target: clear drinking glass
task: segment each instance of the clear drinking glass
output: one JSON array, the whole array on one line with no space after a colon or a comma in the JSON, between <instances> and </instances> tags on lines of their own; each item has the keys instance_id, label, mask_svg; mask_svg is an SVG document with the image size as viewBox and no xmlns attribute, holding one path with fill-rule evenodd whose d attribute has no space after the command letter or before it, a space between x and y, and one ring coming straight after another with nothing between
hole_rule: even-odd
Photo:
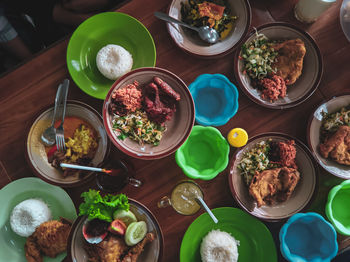
<instances>
[{"instance_id":1,"label":"clear drinking glass","mask_svg":"<svg viewBox=\"0 0 350 262\"><path fill-rule=\"evenodd\" d=\"M294 12L296 18L300 21L306 23L311 23L317 20L317 18L333 4L337 0L299 0L297 4L295 5Z\"/></svg>"},{"instance_id":2,"label":"clear drinking glass","mask_svg":"<svg viewBox=\"0 0 350 262\"><path fill-rule=\"evenodd\" d=\"M164 208L170 206L172 206L175 211L182 215L192 215L199 211L201 207L196 201L196 197L203 198L203 192L199 185L194 182L195 181L189 180L183 180L178 183L172 190L170 197L166 196L162 197L158 203L158 208Z\"/></svg>"}]
</instances>

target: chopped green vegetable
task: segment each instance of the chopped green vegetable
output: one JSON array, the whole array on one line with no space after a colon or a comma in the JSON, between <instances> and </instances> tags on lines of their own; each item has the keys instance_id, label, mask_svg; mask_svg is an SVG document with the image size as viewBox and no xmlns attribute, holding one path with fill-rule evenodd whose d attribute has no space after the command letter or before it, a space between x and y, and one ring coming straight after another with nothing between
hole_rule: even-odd
<instances>
[{"instance_id":1,"label":"chopped green vegetable","mask_svg":"<svg viewBox=\"0 0 350 262\"><path fill-rule=\"evenodd\" d=\"M124 194L118 194L116 195L108 194L103 197L100 195L100 191L90 189L88 192L83 192L81 195L82 198L84 198L84 202L79 206L79 215L87 215L89 220L96 219L105 220L103 221L111 222L113 219L113 212L119 209L129 211L129 205L127 196Z\"/></svg>"},{"instance_id":2,"label":"chopped green vegetable","mask_svg":"<svg viewBox=\"0 0 350 262\"><path fill-rule=\"evenodd\" d=\"M349 105L345 107L343 107L337 111L332 113L328 113L324 112L321 113L323 117L320 131L321 135L321 142L325 142L326 138L335 133L339 128L341 126L345 125L350 126L350 105Z\"/></svg>"}]
</instances>

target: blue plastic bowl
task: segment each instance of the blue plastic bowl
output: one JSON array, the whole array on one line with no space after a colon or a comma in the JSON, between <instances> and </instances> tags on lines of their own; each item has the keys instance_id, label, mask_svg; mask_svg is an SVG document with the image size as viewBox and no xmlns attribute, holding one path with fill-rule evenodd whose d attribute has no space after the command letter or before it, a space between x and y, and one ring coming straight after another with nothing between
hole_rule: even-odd
<instances>
[{"instance_id":1,"label":"blue plastic bowl","mask_svg":"<svg viewBox=\"0 0 350 262\"><path fill-rule=\"evenodd\" d=\"M189 89L192 95L195 105L195 119L198 124L206 126L219 126L224 125L235 115L238 110L238 91L235 85L230 82L223 74L203 74L196 78L194 82L189 85Z\"/></svg>"},{"instance_id":2,"label":"blue plastic bowl","mask_svg":"<svg viewBox=\"0 0 350 262\"><path fill-rule=\"evenodd\" d=\"M289 261L296 262L328 262L335 257L338 251L338 246L336 238L337 237L336 232L332 225L328 222L320 215L316 213L311 212L309 213L300 213L293 215L281 229L279 234L280 242L280 247L282 255Z\"/></svg>"}]
</instances>

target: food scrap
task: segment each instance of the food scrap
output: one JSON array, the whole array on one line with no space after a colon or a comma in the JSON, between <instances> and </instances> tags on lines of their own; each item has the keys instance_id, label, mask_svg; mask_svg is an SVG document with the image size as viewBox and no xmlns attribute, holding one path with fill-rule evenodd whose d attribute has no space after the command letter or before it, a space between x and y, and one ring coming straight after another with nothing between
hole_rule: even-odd
<instances>
[{"instance_id":1,"label":"food scrap","mask_svg":"<svg viewBox=\"0 0 350 262\"><path fill-rule=\"evenodd\" d=\"M287 92L287 85L293 85L302 73L303 61L306 51L304 42L300 39L295 39L280 41L269 40L264 34L256 33L256 38L249 43L242 46L240 59L244 60L244 69L243 73L248 74L254 87L261 91L261 97L266 100L273 102L286 96Z\"/></svg>"},{"instance_id":2,"label":"food scrap","mask_svg":"<svg viewBox=\"0 0 350 262\"><path fill-rule=\"evenodd\" d=\"M197 27L208 26L215 29L219 34L222 40L226 37L233 28L233 24L237 17L231 15L231 10L229 5L227 1L210 0L206 1L200 0L189 0L188 3L181 2L181 13L182 21L192 26Z\"/></svg>"},{"instance_id":3,"label":"food scrap","mask_svg":"<svg viewBox=\"0 0 350 262\"><path fill-rule=\"evenodd\" d=\"M257 202L258 207L267 204L272 204L276 202L283 202L289 199L298 183L300 179L300 174L297 166L295 162L296 154L297 153L294 140L279 142L269 140L267 141L262 141L257 144L250 150L244 154L238 167L242 174L246 183L249 188L249 193Z\"/></svg>"},{"instance_id":4,"label":"food scrap","mask_svg":"<svg viewBox=\"0 0 350 262\"><path fill-rule=\"evenodd\" d=\"M48 152L48 161L54 168L62 169L60 166L60 163L65 163L85 165L89 165L94 157L98 147L97 136L96 131L91 127L84 123L79 125L74 131L73 137L65 137L66 151L64 152L58 151L56 147L51 148ZM63 178L77 173L80 171L72 169L63 169Z\"/></svg>"},{"instance_id":5,"label":"food scrap","mask_svg":"<svg viewBox=\"0 0 350 262\"><path fill-rule=\"evenodd\" d=\"M176 111L176 104L180 99L180 95L171 88L165 81L158 77L154 77L150 83L141 86L136 80L131 84L126 85L114 91L111 97L111 103L109 109L112 115L112 120L113 130L119 133L118 138L123 140L127 137L138 142L141 146L145 143L153 144L155 146L159 145L162 138L163 133L166 129L165 122L170 120Z\"/></svg>"}]
</instances>

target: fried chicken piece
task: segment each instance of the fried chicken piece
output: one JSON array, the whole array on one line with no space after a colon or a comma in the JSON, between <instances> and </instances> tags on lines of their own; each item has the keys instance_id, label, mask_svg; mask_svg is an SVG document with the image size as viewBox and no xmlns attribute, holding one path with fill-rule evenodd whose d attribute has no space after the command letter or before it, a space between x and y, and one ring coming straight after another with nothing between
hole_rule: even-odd
<instances>
[{"instance_id":1,"label":"fried chicken piece","mask_svg":"<svg viewBox=\"0 0 350 262\"><path fill-rule=\"evenodd\" d=\"M277 56L276 61L272 66L277 68L277 75L281 76L285 81L286 85L290 85L294 84L297 79L298 79L302 72L303 65L303 61L306 51L304 42L300 39L294 39L290 40L287 40L281 43L278 43L273 46L274 50L278 52L278 56Z\"/></svg>"},{"instance_id":2,"label":"fried chicken piece","mask_svg":"<svg viewBox=\"0 0 350 262\"><path fill-rule=\"evenodd\" d=\"M43 262L43 260L38 246L36 242L36 240L33 236L29 236L26 241L24 249L25 249L25 255L28 262Z\"/></svg>"},{"instance_id":3,"label":"fried chicken piece","mask_svg":"<svg viewBox=\"0 0 350 262\"><path fill-rule=\"evenodd\" d=\"M284 167L282 168L278 168L267 170L262 171L255 174L249 187L249 193L257 202L258 208L267 203L271 204L277 201L282 202L287 200L291 195L300 179L300 174L297 170L293 168Z\"/></svg>"},{"instance_id":4,"label":"fried chicken piece","mask_svg":"<svg viewBox=\"0 0 350 262\"><path fill-rule=\"evenodd\" d=\"M146 244L152 242L155 238L154 234L152 233L147 233L144 239L135 246L130 249L127 255L123 258L122 262L136 262L138 258L138 257L142 252Z\"/></svg>"},{"instance_id":5,"label":"fried chicken piece","mask_svg":"<svg viewBox=\"0 0 350 262\"><path fill-rule=\"evenodd\" d=\"M66 251L67 242L71 227L71 222L62 218L61 221L53 220L42 223L35 231L29 238L28 236L25 246L26 257L28 262L42 262L42 254L46 255L50 257L56 257L60 253Z\"/></svg>"},{"instance_id":6,"label":"fried chicken piece","mask_svg":"<svg viewBox=\"0 0 350 262\"><path fill-rule=\"evenodd\" d=\"M85 248L89 255L89 261L94 262L118 262L122 261L120 259L122 255L126 252L128 248L122 238L110 234L106 239L99 243L95 245L89 244L85 246Z\"/></svg>"},{"instance_id":7,"label":"fried chicken piece","mask_svg":"<svg viewBox=\"0 0 350 262\"><path fill-rule=\"evenodd\" d=\"M320 144L320 151L321 155L325 158L328 158L329 156L337 162L341 164L348 165L350 165L350 127L348 126L340 126L336 133L332 135L329 139L322 144Z\"/></svg>"}]
</instances>

